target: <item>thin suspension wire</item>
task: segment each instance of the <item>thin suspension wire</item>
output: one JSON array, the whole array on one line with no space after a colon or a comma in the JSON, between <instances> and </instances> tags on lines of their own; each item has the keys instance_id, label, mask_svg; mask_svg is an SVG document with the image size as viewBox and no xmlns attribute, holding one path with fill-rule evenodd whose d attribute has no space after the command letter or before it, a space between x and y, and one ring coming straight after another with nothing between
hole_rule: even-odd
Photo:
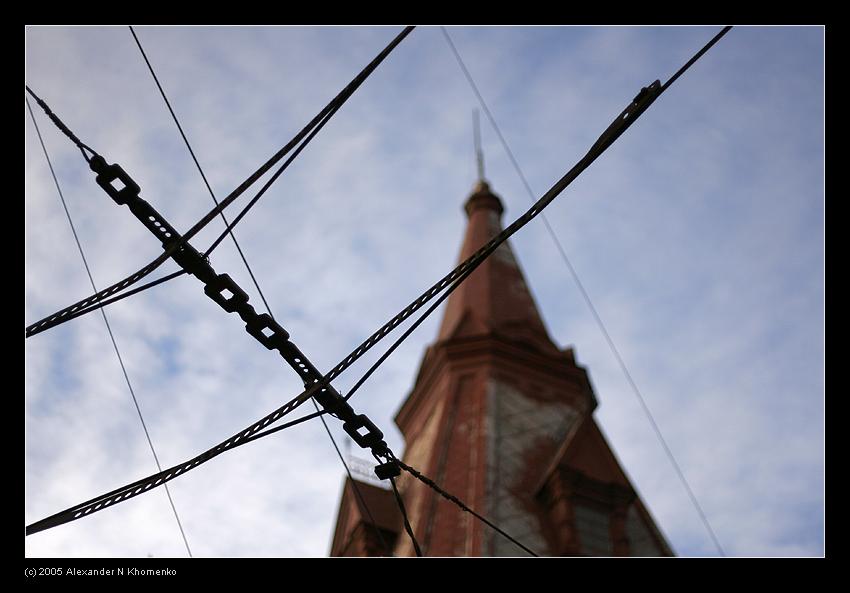
<instances>
[{"instance_id":1,"label":"thin suspension wire","mask_svg":"<svg viewBox=\"0 0 850 593\"><path fill-rule=\"evenodd\" d=\"M169 111L215 205L220 206L218 201L171 104L141 43L132 26L129 26L130 31ZM320 414L319 418L325 429L338 456L341 461L359 499L371 521L379 539L389 555L393 555L391 550L372 515L367 503L351 473L350 469L341 453L324 417ZM219 212L226 228L224 234L229 234L269 315L274 319L275 317L254 273L232 230L238 220L231 225L225 216L224 212ZM328 115L305 141L305 143L314 136L335 112L333 109ZM258 200L257 195L245 209L244 212ZM321 412L314 398L313 403L317 412ZM290 157L290 162L298 154L299 150ZM207 255L211 252L216 244L208 250Z\"/></svg>"},{"instance_id":2,"label":"thin suspension wire","mask_svg":"<svg viewBox=\"0 0 850 593\"><path fill-rule=\"evenodd\" d=\"M393 556L393 551L384 538L382 532L374 518L364 497L357 484L357 480L354 479L344 457L341 453L323 415L319 417L330 439L337 454L345 469L349 479L354 489L355 494L362 504L381 543L389 556ZM314 399L310 399L318 412L322 412Z\"/></svg>"},{"instance_id":3,"label":"thin suspension wire","mask_svg":"<svg viewBox=\"0 0 850 593\"><path fill-rule=\"evenodd\" d=\"M61 188L29 102L25 96L25 100L39 140L72 232L93 290L98 292L86 257L74 225ZM101 308L101 313L130 394L136 410L147 441L158 469L162 471L161 465L129 377L113 332L105 312ZM169 489L166 484L166 493L189 557L193 556L180 518Z\"/></svg>"},{"instance_id":4,"label":"thin suspension wire","mask_svg":"<svg viewBox=\"0 0 850 593\"><path fill-rule=\"evenodd\" d=\"M192 468L212 459L225 452L229 451L263 436L303 423L328 412L324 411L318 413L312 413L272 429L249 436L244 436L244 431L233 436L227 441L208 450L189 461L176 465L151 476L136 481L81 503L27 526L26 534L29 535L67 523L137 495L142 491L146 491L173 479Z\"/></svg>"},{"instance_id":5,"label":"thin suspension wire","mask_svg":"<svg viewBox=\"0 0 850 593\"><path fill-rule=\"evenodd\" d=\"M408 518L402 498L397 488L394 477L389 478L397 504L402 515L404 528L411 540L417 557L422 557L423 555L418 542L414 534Z\"/></svg>"},{"instance_id":6,"label":"thin suspension wire","mask_svg":"<svg viewBox=\"0 0 850 593\"><path fill-rule=\"evenodd\" d=\"M660 429L608 331L576 271L569 259L563 246L543 212L542 215L543 222L570 274L581 294L620 368L639 401L667 456L689 496L693 505L721 556L726 556L723 549L703 510L662 434ZM473 78L444 26L440 28L463 73L498 137L508 157L532 201L535 195L520 166ZM732 27L726 27L719 33L661 87L665 89L725 34Z\"/></svg>"}]
</instances>

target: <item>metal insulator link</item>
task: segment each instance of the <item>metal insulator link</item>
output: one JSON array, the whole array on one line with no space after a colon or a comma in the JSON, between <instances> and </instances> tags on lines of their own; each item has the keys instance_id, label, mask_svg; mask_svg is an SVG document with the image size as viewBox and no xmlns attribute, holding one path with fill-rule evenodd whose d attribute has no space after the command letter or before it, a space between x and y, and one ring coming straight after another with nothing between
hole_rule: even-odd
<instances>
[{"instance_id":1,"label":"metal insulator link","mask_svg":"<svg viewBox=\"0 0 850 593\"><path fill-rule=\"evenodd\" d=\"M400 466L395 461L391 460L387 462L374 467L374 472L379 479L383 480L399 476L401 472Z\"/></svg>"},{"instance_id":2,"label":"metal insulator link","mask_svg":"<svg viewBox=\"0 0 850 593\"><path fill-rule=\"evenodd\" d=\"M109 165L102 156L98 155L92 158L89 164L91 169L97 174L96 181L117 204L121 205L126 204L139 196L140 188L120 166L116 164Z\"/></svg>"}]
</instances>

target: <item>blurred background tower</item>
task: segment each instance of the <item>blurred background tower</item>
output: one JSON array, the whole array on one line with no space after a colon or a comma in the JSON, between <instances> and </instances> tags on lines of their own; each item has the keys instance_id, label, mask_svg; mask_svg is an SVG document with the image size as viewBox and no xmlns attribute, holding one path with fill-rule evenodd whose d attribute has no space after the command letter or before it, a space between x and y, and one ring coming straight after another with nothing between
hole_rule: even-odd
<instances>
[{"instance_id":1,"label":"blurred background tower","mask_svg":"<svg viewBox=\"0 0 850 593\"><path fill-rule=\"evenodd\" d=\"M576 364L572 348L559 349L550 338L509 242L505 242L449 297L436 341L426 350L412 390L394 418L406 442L404 461L428 476L531 549L542 555L639 556L670 556L673 552L632 486L592 415L598 403L585 369ZM415 534L425 556L523 556L527 553L405 472L397 481ZM360 497L346 478L330 555L336 556L415 555L404 529L391 491L358 481ZM483 160L479 156L479 179L465 205L468 223L459 258L462 262L502 229L503 205L483 178Z\"/></svg>"}]
</instances>

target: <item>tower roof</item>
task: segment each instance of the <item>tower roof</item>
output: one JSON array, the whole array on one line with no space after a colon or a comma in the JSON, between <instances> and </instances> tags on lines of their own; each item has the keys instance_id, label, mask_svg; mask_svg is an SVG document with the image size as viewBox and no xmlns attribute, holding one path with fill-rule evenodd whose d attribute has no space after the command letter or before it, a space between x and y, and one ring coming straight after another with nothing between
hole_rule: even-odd
<instances>
[{"instance_id":1,"label":"tower roof","mask_svg":"<svg viewBox=\"0 0 850 593\"><path fill-rule=\"evenodd\" d=\"M508 241L506 241L471 274L449 297L437 341L477 335L493 335L510 340L523 342L544 352L559 351L548 334L525 279ZM458 261L465 260L502 230L501 216L504 210L501 200L490 188L489 184L482 179L477 182L465 204L468 222Z\"/></svg>"}]
</instances>

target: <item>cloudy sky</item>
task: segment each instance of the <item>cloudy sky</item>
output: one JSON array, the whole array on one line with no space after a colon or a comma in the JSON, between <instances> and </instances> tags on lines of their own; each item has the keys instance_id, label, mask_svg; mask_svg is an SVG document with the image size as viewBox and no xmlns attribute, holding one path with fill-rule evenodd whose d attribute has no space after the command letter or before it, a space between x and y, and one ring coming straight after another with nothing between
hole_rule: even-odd
<instances>
[{"instance_id":1,"label":"cloudy sky","mask_svg":"<svg viewBox=\"0 0 850 593\"><path fill-rule=\"evenodd\" d=\"M729 556L818 556L824 552L824 31L820 27L735 28L664 94L627 133L545 211ZM475 180L470 111L478 105L439 28L419 27L407 38L322 131L235 231L275 315L320 370L327 370L455 264L465 222L461 207ZM217 197L225 196L290 138L401 29L389 28L137 27L138 33ZM720 27L450 28L452 36L535 192L540 196L576 162L643 85L672 76ZM184 277L109 307L107 312L163 468L188 459L269 413L301 390L293 371L245 334L242 323L206 298L197 279ZM101 317L95 313L25 341L25 520L27 524L157 471ZM85 142L130 173L147 200L183 232L213 205L127 27L29 27L25 33L26 81ZM323 556L328 553L344 472L320 422L313 421L227 453L169 484L194 556ZM511 240L552 335L587 367L599 399L597 420L678 555L715 555L716 550L540 220L535 220ZM91 294L88 280L25 105L25 324ZM158 243L125 208L119 208L101 191L77 150L36 107L36 117L99 289L125 277L161 253ZM25 538L27 556L186 556L185 548L163 488L87 518ZM392 418L412 385L420 357L436 333L439 311L391 357L350 402L383 429L397 454L404 449ZM481 118L487 177L506 205L506 223L525 211L530 201L488 122ZM229 239L211 256L214 267L233 276L262 305ZM383 349L383 343L334 383L345 392ZM218 219L192 241L205 249L224 227ZM333 418L330 427L341 444L347 438Z\"/></svg>"}]
</instances>

